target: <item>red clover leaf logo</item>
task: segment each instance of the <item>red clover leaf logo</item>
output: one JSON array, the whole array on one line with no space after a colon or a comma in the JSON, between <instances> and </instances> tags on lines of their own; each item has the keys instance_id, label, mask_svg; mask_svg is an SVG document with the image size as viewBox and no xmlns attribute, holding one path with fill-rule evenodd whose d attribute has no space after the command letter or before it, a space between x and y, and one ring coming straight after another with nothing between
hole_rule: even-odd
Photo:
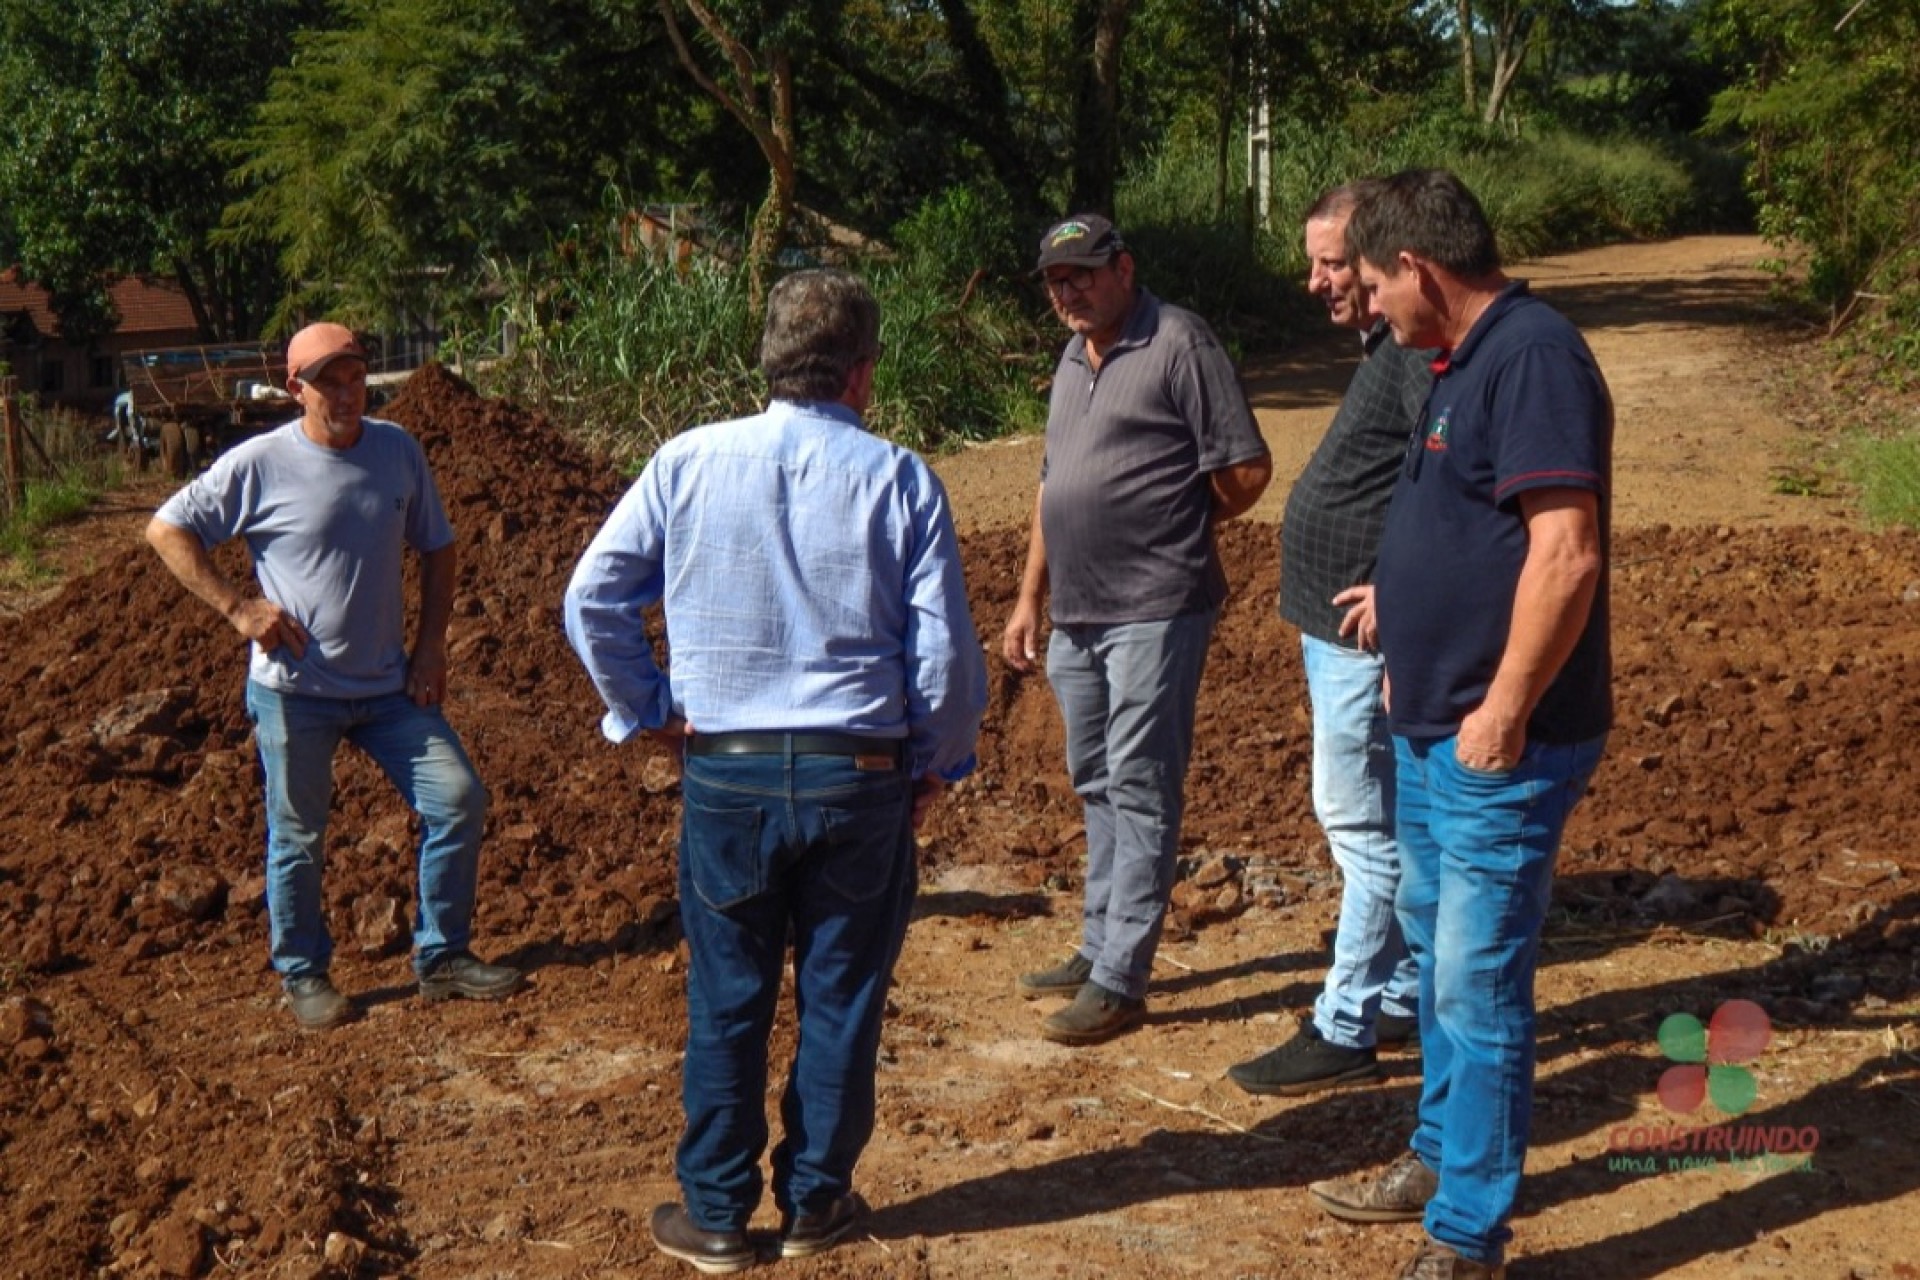
<instances>
[{"instance_id":1,"label":"red clover leaf logo","mask_svg":"<svg viewBox=\"0 0 1920 1280\"><path fill-rule=\"evenodd\" d=\"M1669 1111L1682 1114L1694 1112L1705 1099L1726 1115L1738 1116L1753 1106L1757 1085L1751 1072L1740 1065L1757 1059L1771 1038L1771 1024L1763 1008L1751 1001L1733 1000L1720 1004L1705 1027L1694 1015L1673 1013L1662 1022L1656 1035L1663 1054L1675 1064L1663 1073L1656 1089L1660 1101Z\"/></svg>"}]
</instances>

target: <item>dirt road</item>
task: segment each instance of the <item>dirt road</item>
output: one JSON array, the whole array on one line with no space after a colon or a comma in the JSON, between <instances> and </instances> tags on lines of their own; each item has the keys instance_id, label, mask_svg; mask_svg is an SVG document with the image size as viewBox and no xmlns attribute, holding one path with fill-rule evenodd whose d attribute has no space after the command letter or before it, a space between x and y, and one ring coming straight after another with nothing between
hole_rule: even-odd
<instances>
[{"instance_id":1,"label":"dirt road","mask_svg":"<svg viewBox=\"0 0 1920 1280\"><path fill-rule=\"evenodd\" d=\"M427 444L463 542L452 711L494 793L478 924L484 949L532 969L531 988L500 1008L418 1003L393 928L410 899L409 819L361 760L342 764L327 886L340 984L368 1006L366 1020L321 1037L295 1032L265 962L257 784L240 707L243 653L134 546L139 511L93 522L60 553L81 571L0 633L0 1275L159 1276L660 1277L691 1274L647 1245L646 1213L673 1194L683 962L670 893L677 798L657 758L598 740L593 698L558 632L565 575L620 486L535 419L429 371L390 408ZM1695 240L1554 259L1526 272L1586 325L1619 400L1618 721L1609 759L1568 837L1542 971L1538 1119L1511 1274L1533 1280L1912 1276L1920 990L1914 950L1920 807L1912 786L1920 710L1920 539L1859 531L1832 501L1776 494L1770 468L1809 444L1769 401L1768 362L1797 356L1766 332L1757 241ZM1418 1229L1344 1227L1308 1207L1305 1182L1390 1159L1408 1132L1419 1060L1394 1058L1381 1084L1287 1102L1238 1094L1223 1069L1287 1036L1317 987L1338 890L1307 803L1307 719L1295 637L1274 617L1274 528L1243 522L1222 541L1237 593L1221 623L1203 694L1179 905L1139 1032L1078 1052L1041 1042L1012 976L1072 945L1078 901L1078 825L1048 691L997 669L979 771L943 805L926 836L922 891L883 1046L879 1128L859 1175L876 1211L867 1234L816 1260L770 1264L794 1277L1391 1276ZM989 644L1013 599L1037 459L1016 441L941 462L963 520L976 623ZM1749 1111L1672 1113L1657 1098L1662 1020L1755 999L1772 1020ZM1254 371L1255 397L1287 478L1297 472L1347 376L1332 345ZM1739 1161L1709 1141L1776 1150ZM1679 1132L1700 1149L1649 1150Z\"/></svg>"}]
</instances>

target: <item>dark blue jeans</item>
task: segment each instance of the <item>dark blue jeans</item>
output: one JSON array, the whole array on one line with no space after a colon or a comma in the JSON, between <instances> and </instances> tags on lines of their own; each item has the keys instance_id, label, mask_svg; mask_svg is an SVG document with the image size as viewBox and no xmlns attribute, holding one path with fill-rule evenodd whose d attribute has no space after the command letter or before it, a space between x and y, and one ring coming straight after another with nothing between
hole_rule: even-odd
<instances>
[{"instance_id":1,"label":"dark blue jeans","mask_svg":"<svg viewBox=\"0 0 1920 1280\"><path fill-rule=\"evenodd\" d=\"M769 1140L765 1104L768 1047L789 939L796 978L797 1046L781 1104L783 1135L772 1156L775 1201L784 1213L819 1212L851 1188L854 1166L874 1124L876 1055L891 973L903 942L917 882L910 782L904 770L862 771L849 756L789 755L687 756L685 763L679 879L681 918L689 946L688 1027L682 1087L686 1126L676 1154L676 1171L691 1219L705 1231L744 1230L762 1195L759 1158Z\"/></svg>"}]
</instances>

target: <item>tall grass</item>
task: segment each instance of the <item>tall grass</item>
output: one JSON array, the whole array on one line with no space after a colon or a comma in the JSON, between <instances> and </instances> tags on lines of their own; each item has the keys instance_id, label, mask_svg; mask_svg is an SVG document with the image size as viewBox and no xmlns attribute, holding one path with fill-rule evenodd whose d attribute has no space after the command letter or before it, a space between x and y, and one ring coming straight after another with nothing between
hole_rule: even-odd
<instances>
[{"instance_id":1,"label":"tall grass","mask_svg":"<svg viewBox=\"0 0 1920 1280\"><path fill-rule=\"evenodd\" d=\"M0 579L15 582L40 580L51 574L38 560L47 529L83 514L102 491L121 483L126 469L119 453L102 448L97 439L98 425L94 421L65 410L42 410L27 402L20 406L24 425L40 448L29 452L32 472L26 478L20 503L12 507L0 507Z\"/></svg>"},{"instance_id":2,"label":"tall grass","mask_svg":"<svg viewBox=\"0 0 1920 1280\"><path fill-rule=\"evenodd\" d=\"M486 374L488 389L541 409L568 428L589 447L632 466L686 426L733 417L750 410L758 400L752 350L757 335L749 309L746 275L716 258L696 256L679 265L644 252L629 256L611 244L595 252L580 251L534 266L503 269L502 321L515 335L515 351Z\"/></svg>"},{"instance_id":3,"label":"tall grass","mask_svg":"<svg viewBox=\"0 0 1920 1280\"><path fill-rule=\"evenodd\" d=\"M543 410L595 451L635 469L665 441L688 427L754 412L765 403L765 384L755 364L759 322L749 307L745 272L715 255L698 254L682 263L611 248L596 254L562 255L540 267L503 272L502 318L517 332L516 351L486 375L487 388ZM973 197L950 194L909 232L928 252L849 264L868 282L881 307L883 347L868 424L876 432L921 451L1035 427L1044 408L1033 391L1036 325L996 259L978 256L1000 238L986 210L964 208ZM971 245L956 233L969 225L976 234Z\"/></svg>"},{"instance_id":4,"label":"tall grass","mask_svg":"<svg viewBox=\"0 0 1920 1280\"><path fill-rule=\"evenodd\" d=\"M1287 247L1286 262L1296 270L1305 267L1293 230L1300 214L1327 188L1357 177L1385 174L1414 166L1452 169L1476 193L1497 233L1504 258L1513 260L1608 242L1662 237L1694 222L1700 197L1684 161L1644 138L1587 138L1563 131L1517 137L1442 113L1432 113L1381 131L1323 128L1288 121L1278 127L1271 204Z\"/></svg>"}]
</instances>

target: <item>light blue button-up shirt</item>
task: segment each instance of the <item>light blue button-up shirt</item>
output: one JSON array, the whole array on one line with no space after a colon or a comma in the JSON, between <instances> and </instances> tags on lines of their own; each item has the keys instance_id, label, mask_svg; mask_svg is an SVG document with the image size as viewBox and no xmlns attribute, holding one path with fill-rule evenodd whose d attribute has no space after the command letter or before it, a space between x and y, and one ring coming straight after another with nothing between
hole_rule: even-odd
<instances>
[{"instance_id":1,"label":"light blue button-up shirt","mask_svg":"<svg viewBox=\"0 0 1920 1280\"><path fill-rule=\"evenodd\" d=\"M985 662L969 611L956 534L943 485L919 456L865 432L857 413L837 403L774 401L762 415L688 430L661 447L594 539L573 573L564 604L566 632L607 707L601 731L615 743L681 716L696 733L818 730L907 739L911 773L955 780L969 772L986 694ZM642 610L663 601L671 672L662 672L645 634Z\"/></svg>"}]
</instances>

